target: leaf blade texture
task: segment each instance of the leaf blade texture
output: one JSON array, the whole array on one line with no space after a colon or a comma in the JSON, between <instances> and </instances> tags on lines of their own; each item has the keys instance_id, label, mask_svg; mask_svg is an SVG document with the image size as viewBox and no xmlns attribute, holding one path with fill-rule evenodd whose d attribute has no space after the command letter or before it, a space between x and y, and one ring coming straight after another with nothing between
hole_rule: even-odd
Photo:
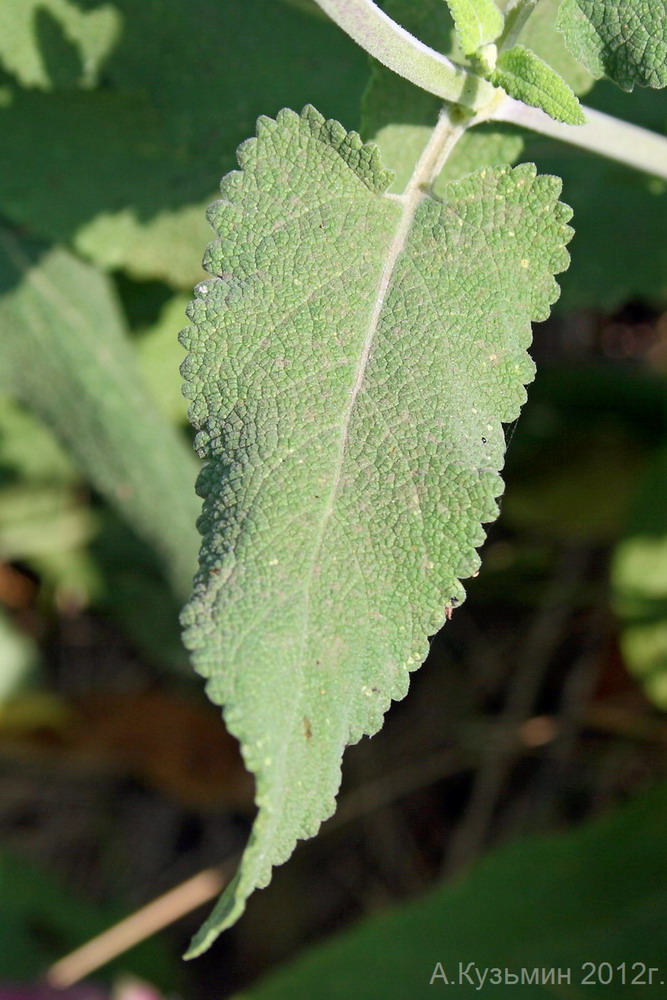
<instances>
[{"instance_id":1,"label":"leaf blade texture","mask_svg":"<svg viewBox=\"0 0 667 1000\"><path fill-rule=\"evenodd\" d=\"M578 100L573 91L557 72L528 48L522 45L516 45L500 54L496 68L491 76L493 82L504 89L511 96L529 105L540 108L556 120L578 126L586 121Z\"/></svg>"},{"instance_id":2,"label":"leaf blade texture","mask_svg":"<svg viewBox=\"0 0 667 1000\"><path fill-rule=\"evenodd\" d=\"M475 54L480 47L495 40L501 34L504 23L504 16L493 0L446 0L452 15L459 40L465 54L471 56Z\"/></svg>"},{"instance_id":3,"label":"leaf blade texture","mask_svg":"<svg viewBox=\"0 0 667 1000\"><path fill-rule=\"evenodd\" d=\"M189 353L182 367L199 454L207 460L197 487L205 502L199 524L203 539L193 598L183 614L184 639L212 700L223 705L228 727L241 742L246 764L256 777L258 814L238 875L191 946L190 957L198 954L242 912L248 894L270 881L271 867L288 859L297 839L312 836L333 809L344 746L378 730L391 700L405 696L409 673L425 659L428 637L465 593L458 579L475 573L483 524L496 518L504 449L502 423L517 416L534 369L527 353L531 319L545 319L558 292L553 275L566 267L569 209L558 202L559 180L537 176L533 165L485 170L456 183L446 204L424 194L414 206L385 194L391 179L373 148L308 107L300 116L288 110L259 122L257 138L239 148L241 171L227 175L209 217L218 237L208 248L204 266L215 276L197 287L182 340Z\"/></svg>"},{"instance_id":4,"label":"leaf blade texture","mask_svg":"<svg viewBox=\"0 0 667 1000\"><path fill-rule=\"evenodd\" d=\"M636 84L642 87L661 88L667 85L667 4L662 0L563 0L559 12L557 25L563 34L570 50L597 79L606 75L626 91L632 91Z\"/></svg>"}]
</instances>

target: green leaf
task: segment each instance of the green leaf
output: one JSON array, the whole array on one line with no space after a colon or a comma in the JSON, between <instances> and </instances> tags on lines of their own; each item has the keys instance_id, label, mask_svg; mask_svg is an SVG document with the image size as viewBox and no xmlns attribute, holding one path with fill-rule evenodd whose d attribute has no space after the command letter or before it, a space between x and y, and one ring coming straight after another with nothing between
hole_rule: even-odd
<instances>
[{"instance_id":1,"label":"green leaf","mask_svg":"<svg viewBox=\"0 0 667 1000\"><path fill-rule=\"evenodd\" d=\"M459 580L476 572L483 523L495 519L505 444L501 423L516 418L534 369L527 353L531 319L545 319L558 291L552 275L566 268L569 209L558 202L559 179L537 176L532 165L484 170L450 186L446 203L422 194L401 200L385 194L390 178L373 148L308 107L301 116L284 109L276 121L260 118L257 137L238 150L242 171L228 175L210 218L217 235L204 260L214 277L198 286L183 341L189 352L183 370L199 454L207 460L200 479L202 548L193 597L184 614L185 642L213 700L224 705L227 726L241 740L246 764L256 776L258 816L238 875L189 952L196 955L242 912L247 895L270 880L271 867L289 858L297 839L312 836L334 807L344 746L378 730L391 700L405 696L410 671L419 666L447 608L464 598Z\"/></svg>"},{"instance_id":2,"label":"green leaf","mask_svg":"<svg viewBox=\"0 0 667 1000\"><path fill-rule=\"evenodd\" d=\"M243 993L244 1000L291 1000L295 997L316 997L320 1000L347 1000L352 996L363 996L363 1000L425 1000L439 994L459 1000L481 994L474 970L507 969L519 976L518 983L487 984L481 993L504 1000L552 1000L556 997L631 997L652 1000L661 992L655 974L630 987L632 961L658 968L664 979L664 940L667 933L667 895L660 872L666 867L667 785L662 785L639 797L615 813L566 834L526 838L492 852L466 876L415 901L372 917L336 939L307 950L303 957ZM580 985L587 972L584 962L611 963L612 982L606 986L593 979L590 985ZM520 982L521 968L539 971L532 985ZM449 988L440 977L429 985L438 961L449 978ZM459 978L459 963L470 970L472 984ZM571 970L569 985L564 976L559 987L558 970ZM625 962L625 986L620 980ZM606 964L600 979L607 979Z\"/></svg>"},{"instance_id":3,"label":"green leaf","mask_svg":"<svg viewBox=\"0 0 667 1000\"><path fill-rule=\"evenodd\" d=\"M48 428L24 407L9 397L0 395L0 483L15 482L17 478L28 483L33 487L65 483L71 484L77 480L76 472L67 456ZM9 372L4 376L9 382Z\"/></svg>"},{"instance_id":4,"label":"green leaf","mask_svg":"<svg viewBox=\"0 0 667 1000\"><path fill-rule=\"evenodd\" d=\"M566 0L562 1L557 22L571 51L597 79L606 74L625 91L632 91L635 84L644 87L660 88L667 85L667 14L663 0Z\"/></svg>"},{"instance_id":5,"label":"green leaf","mask_svg":"<svg viewBox=\"0 0 667 1000\"><path fill-rule=\"evenodd\" d=\"M282 2L294 8L311 16L318 17L321 19L327 19L327 15L325 13L316 1L317 0L282 0Z\"/></svg>"},{"instance_id":6,"label":"green leaf","mask_svg":"<svg viewBox=\"0 0 667 1000\"><path fill-rule=\"evenodd\" d=\"M504 23L504 16L493 0L446 0L452 15L457 33L463 51L467 56L472 56L483 46L493 41L501 34Z\"/></svg>"},{"instance_id":7,"label":"green leaf","mask_svg":"<svg viewBox=\"0 0 667 1000\"><path fill-rule=\"evenodd\" d=\"M102 4L98 9L82 10L79 5L69 0L4 0L0 7L0 65L15 76L23 86L49 90L64 83L91 86L95 84L105 60L120 35L121 19L119 11L109 3ZM71 78L63 80L63 66L72 62L74 70Z\"/></svg>"},{"instance_id":8,"label":"green leaf","mask_svg":"<svg viewBox=\"0 0 667 1000\"><path fill-rule=\"evenodd\" d=\"M368 70L365 54L328 20L310 17L273 0L169 0L169 4L116 0L110 8L124 27L104 62L104 86L97 90L38 91L6 86L0 106L0 214L38 238L67 244L108 271L123 268L140 278L156 277L187 290L204 276L200 267L201 249L208 237L204 211L214 196L219 177L234 166L233 150L253 129L259 113L276 113L283 105L301 106L308 100L316 101L327 113L355 121ZM39 136L39 156L35 155L35 136ZM164 53L178 53L177 64Z\"/></svg>"},{"instance_id":9,"label":"green leaf","mask_svg":"<svg viewBox=\"0 0 667 1000\"><path fill-rule=\"evenodd\" d=\"M557 29L557 19L560 0L539 0L521 32L521 43L528 47L553 68L566 82L579 97L590 90L594 83L593 77L571 54L565 44L561 33Z\"/></svg>"},{"instance_id":10,"label":"green leaf","mask_svg":"<svg viewBox=\"0 0 667 1000\"><path fill-rule=\"evenodd\" d=\"M667 494L667 450L662 449L650 464L639 491L625 537L617 546L612 567L613 604L622 624L621 645L626 663L642 684L647 695L662 709L667 709L667 509L663 500Z\"/></svg>"},{"instance_id":11,"label":"green leaf","mask_svg":"<svg viewBox=\"0 0 667 1000\"><path fill-rule=\"evenodd\" d=\"M64 552L76 548L89 541L93 532L94 522L90 512L80 501L71 487L41 485L37 491L32 484L7 487L0 491L0 557L3 561L16 560L29 560L33 557Z\"/></svg>"},{"instance_id":12,"label":"green leaf","mask_svg":"<svg viewBox=\"0 0 667 1000\"><path fill-rule=\"evenodd\" d=\"M0 371L4 383L56 432L88 479L157 552L177 593L188 592L195 560L196 540L192 525L197 506L191 494L196 467L184 441L158 411L140 377L135 356L127 337L107 278L63 250L21 241L7 230L0 230Z\"/></svg>"},{"instance_id":13,"label":"green leaf","mask_svg":"<svg viewBox=\"0 0 667 1000\"><path fill-rule=\"evenodd\" d=\"M584 124L585 120L579 101L569 86L555 70L524 45L516 45L501 53L491 79L494 84L502 87L511 96L531 106L538 107L557 120L574 125Z\"/></svg>"}]
</instances>

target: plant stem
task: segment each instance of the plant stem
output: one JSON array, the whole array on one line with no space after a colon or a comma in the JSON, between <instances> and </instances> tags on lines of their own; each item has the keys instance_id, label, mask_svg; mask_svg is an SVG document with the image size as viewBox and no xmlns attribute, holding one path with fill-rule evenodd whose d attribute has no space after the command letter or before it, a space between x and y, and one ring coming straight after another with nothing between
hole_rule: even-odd
<instances>
[{"instance_id":1,"label":"plant stem","mask_svg":"<svg viewBox=\"0 0 667 1000\"><path fill-rule=\"evenodd\" d=\"M436 125L416 165L408 183L400 198L406 202L419 201L428 192L440 173L453 148L471 123L471 119L462 116L446 105L441 111Z\"/></svg>"},{"instance_id":2,"label":"plant stem","mask_svg":"<svg viewBox=\"0 0 667 1000\"><path fill-rule=\"evenodd\" d=\"M589 108L583 108L587 121L583 126L571 126L553 120L542 111L508 97L502 97L503 92L480 77L456 65L444 56L424 44L392 20L371 0L317 0L318 4L339 26L376 59L411 82L445 100L480 112L475 120L469 120L463 128L482 121L501 121L523 127L590 151L667 180L667 138ZM505 9L506 24L498 46L505 47L512 45L539 0L512 0ZM446 128L454 127L450 116ZM423 155L432 147L430 141Z\"/></svg>"},{"instance_id":3,"label":"plant stem","mask_svg":"<svg viewBox=\"0 0 667 1000\"><path fill-rule=\"evenodd\" d=\"M538 0L511 0L504 10L505 18L505 23L503 31L497 42L498 50L508 49L515 43L526 22L537 5Z\"/></svg>"},{"instance_id":4,"label":"plant stem","mask_svg":"<svg viewBox=\"0 0 667 1000\"><path fill-rule=\"evenodd\" d=\"M555 121L542 111L506 96L485 119L510 123L579 147L617 161L654 176L667 180L667 137L587 107L582 108L587 120L583 126L572 126Z\"/></svg>"},{"instance_id":5,"label":"plant stem","mask_svg":"<svg viewBox=\"0 0 667 1000\"><path fill-rule=\"evenodd\" d=\"M206 869L193 876L86 942L51 966L46 975L47 984L59 990L68 988L147 938L168 926L193 910L217 896L231 876L231 872L238 859L234 859L217 867Z\"/></svg>"},{"instance_id":6,"label":"plant stem","mask_svg":"<svg viewBox=\"0 0 667 1000\"><path fill-rule=\"evenodd\" d=\"M427 46L391 19L371 0L317 0L320 7L355 41L381 63L421 88L443 99L477 109L487 104L492 99L495 88L482 78L456 65L444 56Z\"/></svg>"}]
</instances>

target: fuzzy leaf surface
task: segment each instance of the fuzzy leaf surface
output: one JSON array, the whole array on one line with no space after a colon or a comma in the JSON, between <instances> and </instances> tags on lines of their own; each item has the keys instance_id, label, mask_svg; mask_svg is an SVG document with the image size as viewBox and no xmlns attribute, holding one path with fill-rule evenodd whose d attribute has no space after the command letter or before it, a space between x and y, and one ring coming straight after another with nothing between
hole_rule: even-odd
<instances>
[{"instance_id":1,"label":"fuzzy leaf surface","mask_svg":"<svg viewBox=\"0 0 667 1000\"><path fill-rule=\"evenodd\" d=\"M466 55L474 55L480 47L495 40L502 32L504 21L503 15L493 0L445 0L451 12L461 47Z\"/></svg>"},{"instance_id":2,"label":"fuzzy leaf surface","mask_svg":"<svg viewBox=\"0 0 667 1000\"><path fill-rule=\"evenodd\" d=\"M529 105L540 108L556 120L575 125L583 124L585 120L579 101L569 86L555 70L524 45L516 45L500 55L496 68L491 77L493 83L502 87L511 96Z\"/></svg>"},{"instance_id":3,"label":"fuzzy leaf surface","mask_svg":"<svg viewBox=\"0 0 667 1000\"><path fill-rule=\"evenodd\" d=\"M562 0L557 22L573 55L582 62L597 79L606 75L626 91L632 91L636 83L643 87L661 88L667 85L667 2L663 0Z\"/></svg>"},{"instance_id":4,"label":"fuzzy leaf surface","mask_svg":"<svg viewBox=\"0 0 667 1000\"><path fill-rule=\"evenodd\" d=\"M259 122L258 135L238 150L241 169L222 180L222 199L209 212L217 236L204 260L213 277L198 285L182 340L189 353L183 368L199 454L207 461L200 477L202 550L192 600L184 613L185 641L212 700L224 706L227 726L241 742L247 766L256 775L258 815L238 874L189 952L195 956L241 914L248 894L270 882L271 867L288 859L298 839L312 836L334 808L344 747L378 730L390 702L406 695L409 672L420 665L447 609L465 596L459 580L476 572L484 523L495 519L505 445L502 422L515 419L532 376L530 320L545 319L559 291L552 275L566 268L569 209L558 202L559 180L537 176L534 166L488 168L451 185L447 204L426 195L405 202L385 194L392 175L383 169L376 150L308 106L300 116L289 110Z\"/></svg>"}]
</instances>

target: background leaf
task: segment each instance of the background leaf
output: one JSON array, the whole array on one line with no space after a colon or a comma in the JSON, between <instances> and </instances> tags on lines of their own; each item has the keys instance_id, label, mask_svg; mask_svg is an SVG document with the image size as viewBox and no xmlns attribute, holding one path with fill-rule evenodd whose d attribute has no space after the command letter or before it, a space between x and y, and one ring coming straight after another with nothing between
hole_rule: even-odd
<instances>
[{"instance_id":1,"label":"background leaf","mask_svg":"<svg viewBox=\"0 0 667 1000\"><path fill-rule=\"evenodd\" d=\"M365 54L330 21L307 16L275 0L172 0L166 3L119 0L105 7L124 28L103 62L105 86L98 90L25 90L6 79L0 111L3 141L0 153L0 213L38 238L66 243L107 270L122 268L141 278L156 277L187 290L201 278L201 248L209 237L203 212L213 197L220 176L234 165L233 150L254 128L257 115L314 101L328 114L357 122L359 97L368 74ZM44 56L44 44L33 36L33 47ZM40 136L39 156L35 156L35 136Z\"/></svg>"},{"instance_id":2,"label":"background leaf","mask_svg":"<svg viewBox=\"0 0 667 1000\"><path fill-rule=\"evenodd\" d=\"M558 24L572 53L597 79L606 74L625 91L632 91L635 84L644 87L662 88L667 84L667 20L664 3L651 0L563 0L558 17Z\"/></svg>"},{"instance_id":3,"label":"background leaf","mask_svg":"<svg viewBox=\"0 0 667 1000\"><path fill-rule=\"evenodd\" d=\"M105 60L121 33L121 17L117 8L108 2L89 10L82 9L79 4L70 0L5 0L0 7L0 65L25 86L48 90L62 84L90 86L95 84Z\"/></svg>"},{"instance_id":4,"label":"background leaf","mask_svg":"<svg viewBox=\"0 0 667 1000\"><path fill-rule=\"evenodd\" d=\"M615 608L622 622L621 645L625 660L642 684L648 696L662 709L667 709L667 507L664 500L667 495L667 450L661 450L649 465L637 497L626 535L617 546L612 573Z\"/></svg>"},{"instance_id":5,"label":"background leaf","mask_svg":"<svg viewBox=\"0 0 667 1000\"><path fill-rule=\"evenodd\" d=\"M0 343L0 376L5 388L18 396L55 430L89 480L158 552L165 572L178 593L188 592L195 560L196 536L193 527L197 505L191 489L197 469L183 439L161 416L141 380L133 350L126 337L118 307L107 278L65 251L22 241L6 229L0 233L0 323L3 333Z\"/></svg>"},{"instance_id":6,"label":"background leaf","mask_svg":"<svg viewBox=\"0 0 667 1000\"><path fill-rule=\"evenodd\" d=\"M3 930L0 940L0 980L30 981L45 973L49 964L125 916L121 908L114 906L97 907L75 897L46 873L15 854L4 851L0 855L0 920ZM172 988L179 978L177 966L159 939L154 937L132 949L106 967L104 976L130 971L166 988Z\"/></svg>"},{"instance_id":7,"label":"background leaf","mask_svg":"<svg viewBox=\"0 0 667 1000\"><path fill-rule=\"evenodd\" d=\"M475 987L457 982L458 965L473 962L482 969L572 969L571 985L560 984L570 997L622 995L631 989L633 995L650 1000L661 988L654 975L652 985L621 986L619 966L625 961L628 978L632 961L642 961L664 973L664 954L661 944L667 931L667 894L658 873L667 863L664 828L667 817L667 786L661 786L636 799L619 812L568 834L520 840L487 856L465 878L435 890L424 898L371 918L348 933L311 950L303 958L242 994L248 1000L285 1000L297 996L317 996L325 1000L342 1000L363 990L364 1000L379 1000L389 994L397 1000L415 1000L432 996L443 984L442 979L428 984L438 961L454 981L443 992L454 1000L475 996ZM561 992L552 985L488 985L491 995L513 1000L521 991L533 998L549 998ZM581 985L584 962L611 962L614 978L612 985Z\"/></svg>"}]
</instances>

